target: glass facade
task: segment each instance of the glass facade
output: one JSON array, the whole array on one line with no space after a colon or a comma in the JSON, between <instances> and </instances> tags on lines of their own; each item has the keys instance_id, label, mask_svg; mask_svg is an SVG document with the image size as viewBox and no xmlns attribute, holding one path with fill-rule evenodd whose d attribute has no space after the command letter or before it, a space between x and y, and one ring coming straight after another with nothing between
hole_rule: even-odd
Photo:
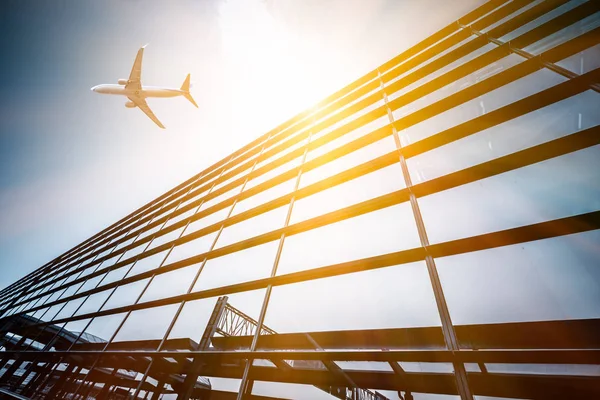
<instances>
[{"instance_id":1,"label":"glass facade","mask_svg":"<svg viewBox=\"0 0 600 400\"><path fill-rule=\"evenodd\" d=\"M11 285L0 291L0 395L42 399L403 399L600 398L600 69L600 2L592 0L491 0L334 94Z\"/></svg>"}]
</instances>

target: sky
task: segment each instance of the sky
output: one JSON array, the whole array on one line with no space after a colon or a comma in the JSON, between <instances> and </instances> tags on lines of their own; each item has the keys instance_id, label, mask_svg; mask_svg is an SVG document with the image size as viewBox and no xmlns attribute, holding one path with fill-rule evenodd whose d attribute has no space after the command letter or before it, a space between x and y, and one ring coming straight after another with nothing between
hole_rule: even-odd
<instances>
[{"instance_id":1,"label":"sky","mask_svg":"<svg viewBox=\"0 0 600 400\"><path fill-rule=\"evenodd\" d=\"M144 1L119 1L65 0L53 2L8 0L0 6L0 144L0 288L40 266L316 102L354 80L479 5L482 0L436 1L355 0L299 1L286 0ZM149 105L167 128L160 131L141 111L124 107L125 100L116 96L102 96L89 90L92 86L128 77L137 49L147 43L142 73L142 84L180 87L187 73L191 73L194 97L200 108L196 109L183 98L149 100Z\"/></svg>"},{"instance_id":2,"label":"sky","mask_svg":"<svg viewBox=\"0 0 600 400\"><path fill-rule=\"evenodd\" d=\"M8 0L0 4L0 260L0 289L64 252L306 108L364 74L481 4L484 0L315 0L115 1L65 0L52 2ZM600 294L594 255L600 232L596 232L443 258L436 261L455 324L597 316ZM596 169L580 167L598 164L598 147L535 166L420 200L431 243L493 231L589 211L597 208ZM265 323L281 332L346 329L350 320L355 328L440 325L424 263L414 263L403 269L382 269L274 289ZM429 174L428 179L471 164L507 153L544 134L544 140L572 132L575 126L565 116L572 109L580 113L578 130L598 124L597 101L588 93L561 105L563 112L548 108L524 120L507 124L410 161L408 167ZM124 107L126 99L91 93L90 87L127 78L137 50L146 43L142 84L178 87L191 72L196 109L185 98L151 99L147 102L168 129L160 130L141 111ZM287 238L280 270L290 272L299 253L315 266L335 263L326 257L362 258L351 252L343 232L358 232L355 219L321 229L319 234L339 238L340 246L305 254L306 240L326 243L312 232ZM562 81L547 70L532 78L515 83L506 89L519 98ZM411 215L408 203L373 213L374 231ZM166 321L154 308L135 314L145 322L126 324L121 335L157 332L147 324ZM201 326L200 310L212 311L213 302L188 302L190 316L173 329L188 338L188 322ZM257 316L264 292L232 294L231 304ZM457 121L433 118L403 133L419 138ZM210 261L216 279L245 278L220 271L240 264L224 257ZM293 212L318 213L327 202L315 195L313 203L298 201ZM485 98L486 107L496 107L508 96L499 89ZM356 199L340 185L328 193L347 201ZM110 316L95 322L102 329L111 330ZM352 250L375 249L375 243L363 241ZM262 395L281 390L261 382ZM562 198L554 195L565 182L571 185ZM394 291L379 290L388 282L394 282ZM240 383L222 383L222 387L235 390ZM347 306L360 302L363 312ZM330 296L330 287L337 287L336 296ZM480 151L484 141L490 152ZM173 282L158 289L170 290Z\"/></svg>"}]
</instances>

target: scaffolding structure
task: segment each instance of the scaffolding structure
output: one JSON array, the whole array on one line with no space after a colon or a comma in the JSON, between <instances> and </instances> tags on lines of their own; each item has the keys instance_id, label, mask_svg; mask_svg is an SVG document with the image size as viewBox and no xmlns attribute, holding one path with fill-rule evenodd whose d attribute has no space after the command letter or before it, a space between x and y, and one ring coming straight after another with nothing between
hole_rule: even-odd
<instances>
[{"instance_id":1,"label":"scaffolding structure","mask_svg":"<svg viewBox=\"0 0 600 400\"><path fill-rule=\"evenodd\" d=\"M289 120L4 289L0 291L0 397L35 399L267 399L295 397L284 390L277 396L264 394L259 384L280 383L346 400L427 399L428 394L451 395L466 400L484 396L524 399L600 399L600 318L592 316L455 324L457 312L440 266L448 258L590 234L600 229L600 211L595 204L548 218L538 218L441 240L434 234L427 201L438 195L599 148L600 71L598 67L600 2L591 0L491 0L312 107ZM307 329L280 328L268 315L286 290L355 276L358 300L350 305L367 322L370 312L392 320L380 308L360 312L360 291L370 284L371 273L402 270L412 265L422 266L438 324L367 326L339 317L337 311L319 317L334 328L313 328L300 313L288 317ZM417 245L309 266L308 254L327 253L330 247L304 247L290 268L283 261L293 240L318 230L404 206L411 218L389 222L391 226L410 229ZM514 122L538 112L556 113L556 107L586 95L586 107L564 114L573 119L569 132L495 149L490 130L514 129ZM456 153L482 138L487 152L425 177L417 161L438 151ZM303 202L345 185L365 195L354 202L336 196L333 207L303 219L296 216ZM382 174L396 167L395 188L374 193L360 180ZM549 83L510 97L540 74L547 74ZM288 308L322 294L310 286L305 298L294 298ZM392 237L377 219L374 241ZM271 248L267 261L252 258L251 250ZM321 303L324 309L338 288L331 285ZM275 213L283 217L274 227L262 219ZM234 381L235 389L216 388L218 380ZM224 264L220 275L216 262L238 255L237 260ZM416 363L440 368L415 370L407 367ZM348 234L358 234L365 225L353 225ZM323 241L345 240L329 235Z\"/></svg>"}]
</instances>

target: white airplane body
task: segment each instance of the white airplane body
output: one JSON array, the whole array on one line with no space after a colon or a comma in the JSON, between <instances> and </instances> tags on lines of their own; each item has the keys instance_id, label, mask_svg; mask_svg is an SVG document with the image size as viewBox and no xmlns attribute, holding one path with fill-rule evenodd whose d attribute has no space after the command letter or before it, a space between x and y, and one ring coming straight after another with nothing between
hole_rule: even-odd
<instances>
[{"instance_id":1,"label":"white airplane body","mask_svg":"<svg viewBox=\"0 0 600 400\"><path fill-rule=\"evenodd\" d=\"M150 97L161 98L168 98L172 97L183 96L191 102L196 107L198 107L190 93L190 74L188 74L180 89L151 86L142 86L141 81L141 72L143 53L145 46L143 46L138 52L131 71L129 79L119 79L117 84L103 84L92 87L92 91L103 94L120 95L125 96L130 100L125 103L125 107L132 108L138 107L154 122L161 128L165 128L163 124L159 121L147 104L146 99Z\"/></svg>"}]
</instances>

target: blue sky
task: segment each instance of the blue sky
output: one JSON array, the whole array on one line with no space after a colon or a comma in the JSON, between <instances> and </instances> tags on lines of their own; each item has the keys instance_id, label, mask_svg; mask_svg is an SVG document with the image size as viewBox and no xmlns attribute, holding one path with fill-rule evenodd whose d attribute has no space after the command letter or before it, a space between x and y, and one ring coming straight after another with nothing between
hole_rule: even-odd
<instances>
[{"instance_id":1,"label":"blue sky","mask_svg":"<svg viewBox=\"0 0 600 400\"><path fill-rule=\"evenodd\" d=\"M345 1L339 0L298 2L289 0L175 1L115 1L67 0L59 2L3 2L0 8L0 69L0 288L8 284L65 251L323 97L336 90L477 6L481 1L463 0L450 3L435 1ZM149 100L150 106L168 129L162 132L139 110L125 108L123 99L90 93L91 86L127 77L137 49L148 42L142 76L144 84L179 87L188 72L192 74L194 96L200 108L196 109L183 98Z\"/></svg>"}]
</instances>

